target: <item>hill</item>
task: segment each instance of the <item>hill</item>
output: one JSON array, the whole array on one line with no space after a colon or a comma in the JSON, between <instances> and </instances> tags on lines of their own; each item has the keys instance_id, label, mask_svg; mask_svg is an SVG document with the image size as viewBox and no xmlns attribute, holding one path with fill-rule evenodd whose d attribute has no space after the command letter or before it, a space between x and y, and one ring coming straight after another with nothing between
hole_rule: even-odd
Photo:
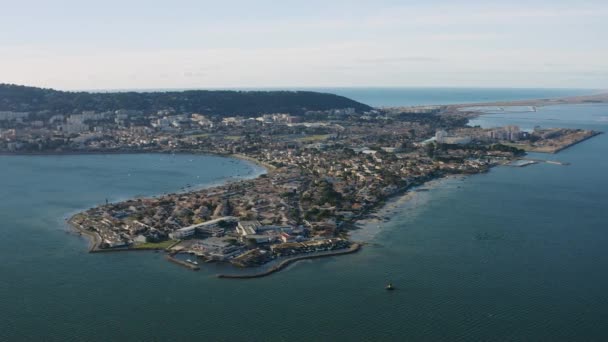
<instances>
[{"instance_id":1,"label":"hill","mask_svg":"<svg viewBox=\"0 0 608 342\"><path fill-rule=\"evenodd\" d=\"M173 109L179 112L186 112L217 115L222 116L245 115L255 115L265 113L289 113L293 115L300 115L308 110L325 110L343 108L353 108L358 112L362 112L372 109L369 106L338 95L308 91L222 91L198 90L159 92L123 92L105 93L83 92L71 92L7 84L0 84L0 111L40 112L44 111L49 114L65 114L78 113L84 111L94 111L101 112L122 109L143 111L149 113L167 109Z\"/></svg>"}]
</instances>

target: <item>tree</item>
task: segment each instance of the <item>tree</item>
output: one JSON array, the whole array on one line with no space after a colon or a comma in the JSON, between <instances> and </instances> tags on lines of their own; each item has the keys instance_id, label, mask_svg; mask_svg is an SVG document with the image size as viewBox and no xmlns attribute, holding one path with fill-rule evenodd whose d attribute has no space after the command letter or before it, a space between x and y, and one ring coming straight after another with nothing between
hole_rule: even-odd
<instances>
[{"instance_id":1,"label":"tree","mask_svg":"<svg viewBox=\"0 0 608 342\"><path fill-rule=\"evenodd\" d=\"M253 238L248 238L246 241L246 243L247 247L252 249L257 247L257 240Z\"/></svg>"},{"instance_id":2,"label":"tree","mask_svg":"<svg viewBox=\"0 0 608 342\"><path fill-rule=\"evenodd\" d=\"M425 145L425 149L428 157L433 158L435 154L435 144L433 143L429 143Z\"/></svg>"}]
</instances>

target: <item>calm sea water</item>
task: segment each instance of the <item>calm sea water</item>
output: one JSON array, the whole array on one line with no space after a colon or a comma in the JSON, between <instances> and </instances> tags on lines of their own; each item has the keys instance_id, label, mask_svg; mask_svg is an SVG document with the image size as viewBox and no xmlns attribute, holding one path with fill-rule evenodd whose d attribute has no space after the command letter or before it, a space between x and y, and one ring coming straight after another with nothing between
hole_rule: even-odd
<instances>
[{"instance_id":1,"label":"calm sea water","mask_svg":"<svg viewBox=\"0 0 608 342\"><path fill-rule=\"evenodd\" d=\"M558 154L543 157L572 163L568 166L541 164L523 168L496 168L487 174L445 182L441 187L419 194L389 222L383 224L372 245L354 255L302 262L270 277L246 281L215 279L213 270L204 266L200 272L190 272L165 261L160 253L118 253L103 255L86 253L87 241L65 229L64 216L104 201L176 190L185 184L218 183L230 176L254 175L260 171L248 163L207 156L105 155L30 157L0 157L0 228L3 237L0 250L0 340L5 341L217 340L232 341L272 340L463 341L480 340L535 341L607 340L608 336L608 272L608 213L608 157L608 135L601 135ZM489 126L499 123L511 122L557 126L579 126L608 131L608 106L543 107L539 112L485 117L476 123ZM399 290L387 293L383 288L389 279Z\"/></svg>"}]
</instances>

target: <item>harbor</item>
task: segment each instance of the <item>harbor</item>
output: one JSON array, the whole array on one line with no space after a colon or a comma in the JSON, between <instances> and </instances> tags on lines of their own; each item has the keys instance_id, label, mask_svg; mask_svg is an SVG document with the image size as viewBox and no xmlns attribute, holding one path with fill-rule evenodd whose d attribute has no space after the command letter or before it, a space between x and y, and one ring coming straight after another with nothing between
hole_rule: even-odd
<instances>
[{"instance_id":1,"label":"harbor","mask_svg":"<svg viewBox=\"0 0 608 342\"><path fill-rule=\"evenodd\" d=\"M194 264L191 260L190 262L182 260L178 258L176 258L174 254L166 254L166 259L171 262L184 267L191 270L196 271L200 270L200 267L196 264Z\"/></svg>"},{"instance_id":2,"label":"harbor","mask_svg":"<svg viewBox=\"0 0 608 342\"><path fill-rule=\"evenodd\" d=\"M349 248L329 251L298 255L281 260L275 265L261 272L248 274L221 274L217 275L218 278L231 279L248 279L265 277L279 271L296 262L301 260L321 258L354 253L360 250L361 244L357 243L353 243Z\"/></svg>"}]
</instances>

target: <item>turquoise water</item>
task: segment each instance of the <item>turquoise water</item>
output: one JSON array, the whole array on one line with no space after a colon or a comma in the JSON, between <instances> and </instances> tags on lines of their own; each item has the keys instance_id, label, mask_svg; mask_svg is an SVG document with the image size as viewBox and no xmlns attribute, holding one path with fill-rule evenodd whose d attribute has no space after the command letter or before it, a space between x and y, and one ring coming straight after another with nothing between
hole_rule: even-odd
<instances>
[{"instance_id":1,"label":"turquoise water","mask_svg":"<svg viewBox=\"0 0 608 342\"><path fill-rule=\"evenodd\" d=\"M160 253L117 253L106 255L86 253L87 241L67 231L62 219L70 213L104 201L176 190L185 184L218 183L230 176L255 175L260 170L242 161L232 162L218 157L150 155L96 155L53 157L0 157L0 227L3 237L0 248L0 340L90 341L213 340L236 341L268 340L465 341L475 340L532 341L601 340L608 339L608 273L608 233L607 229L608 187L608 135L602 135L547 158L570 162L570 166L543 164L522 168L499 167L486 174L445 182L441 187L419 194L388 223L383 224L372 245L354 255L302 262L270 277L244 281L215 279L213 267L204 266L200 272L189 272L164 260ZM608 124L601 118L608 115L608 106L586 105L567 107L547 107L536 113L514 114L512 118L485 116L478 123L489 126L499 122L526 122L532 125L584 126L608 132ZM389 279L399 288L389 293L382 288Z\"/></svg>"}]
</instances>

